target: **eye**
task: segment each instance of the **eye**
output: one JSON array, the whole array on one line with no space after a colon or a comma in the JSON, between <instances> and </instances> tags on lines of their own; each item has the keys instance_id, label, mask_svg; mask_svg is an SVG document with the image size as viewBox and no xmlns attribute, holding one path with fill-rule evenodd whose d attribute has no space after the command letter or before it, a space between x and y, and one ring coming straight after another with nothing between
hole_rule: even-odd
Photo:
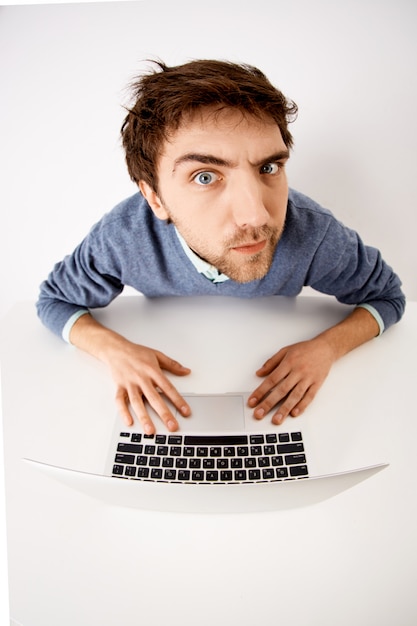
<instances>
[{"instance_id":1,"label":"eye","mask_svg":"<svg viewBox=\"0 0 417 626\"><path fill-rule=\"evenodd\" d=\"M272 163L267 163L261 166L260 171L261 174L273 175L279 172L281 166L279 163L275 162L270 162Z\"/></svg>"},{"instance_id":2,"label":"eye","mask_svg":"<svg viewBox=\"0 0 417 626\"><path fill-rule=\"evenodd\" d=\"M193 181L199 185L206 186L207 186L219 180L219 176L216 174L212 172L208 171L198 173L195 177L194 175Z\"/></svg>"}]
</instances>

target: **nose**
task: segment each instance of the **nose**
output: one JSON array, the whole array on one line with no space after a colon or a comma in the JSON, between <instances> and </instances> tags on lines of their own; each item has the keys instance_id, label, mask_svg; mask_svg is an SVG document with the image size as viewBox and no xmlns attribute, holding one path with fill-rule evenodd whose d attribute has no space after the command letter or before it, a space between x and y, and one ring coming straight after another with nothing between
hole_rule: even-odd
<instances>
[{"instance_id":1,"label":"nose","mask_svg":"<svg viewBox=\"0 0 417 626\"><path fill-rule=\"evenodd\" d=\"M233 219L236 225L240 228L250 227L254 228L262 226L266 224L269 218L269 214L265 204L260 182L253 176L246 174L236 178L232 187L230 197Z\"/></svg>"}]
</instances>

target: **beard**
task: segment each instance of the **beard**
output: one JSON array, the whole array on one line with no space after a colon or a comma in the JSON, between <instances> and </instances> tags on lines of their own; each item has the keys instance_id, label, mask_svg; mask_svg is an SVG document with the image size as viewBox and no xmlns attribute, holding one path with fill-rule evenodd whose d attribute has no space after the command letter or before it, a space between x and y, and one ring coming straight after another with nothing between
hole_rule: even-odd
<instances>
[{"instance_id":1,"label":"beard","mask_svg":"<svg viewBox=\"0 0 417 626\"><path fill-rule=\"evenodd\" d=\"M245 283L264 278L271 267L277 244L281 235L281 230L265 225L261 227L246 229L237 233L231 238L223 242L223 252L218 254L211 254L207 253L207 257L203 257L220 271L236 282ZM266 242L264 247L261 251L251 254L244 254L234 249L244 245L249 242L253 244L262 241Z\"/></svg>"},{"instance_id":2,"label":"beard","mask_svg":"<svg viewBox=\"0 0 417 626\"><path fill-rule=\"evenodd\" d=\"M244 228L223 241L217 250L213 250L204 238L191 232L189 228L179 223L171 216L170 220L176 227L194 253L234 281L241 283L246 283L264 278L271 267L276 248L283 229L266 225L256 228ZM258 243L263 241L267 242L261 251L250 254L242 253L234 249L245 245Z\"/></svg>"}]
</instances>

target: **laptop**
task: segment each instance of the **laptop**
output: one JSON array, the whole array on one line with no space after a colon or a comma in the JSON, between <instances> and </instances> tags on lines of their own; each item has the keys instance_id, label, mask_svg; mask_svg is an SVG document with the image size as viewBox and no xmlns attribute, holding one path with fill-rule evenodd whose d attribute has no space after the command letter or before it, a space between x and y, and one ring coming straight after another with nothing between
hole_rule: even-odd
<instances>
[{"instance_id":1,"label":"laptop","mask_svg":"<svg viewBox=\"0 0 417 626\"><path fill-rule=\"evenodd\" d=\"M253 418L253 410L247 407L248 393L183 394L192 409L192 416L188 418L178 417L182 428L175 433L168 432L149 406L148 410L158 426L156 435L145 435L138 425L126 428L117 414L102 474L89 474L25 459L50 476L84 493L110 504L139 509L188 513L234 513L272 511L312 505L332 497L370 477L387 467L387 463L347 467L340 471L331 471L326 460L326 445L340 446L340 442L317 440L317 432L310 420L300 417L295 420L288 419L279 427L273 425L268 418L258 421Z\"/></svg>"}]
</instances>

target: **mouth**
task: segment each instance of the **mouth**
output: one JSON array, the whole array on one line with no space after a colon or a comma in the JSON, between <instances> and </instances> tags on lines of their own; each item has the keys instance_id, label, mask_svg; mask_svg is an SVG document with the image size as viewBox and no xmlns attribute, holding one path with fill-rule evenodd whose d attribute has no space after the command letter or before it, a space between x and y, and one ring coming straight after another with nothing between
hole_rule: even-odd
<instances>
[{"instance_id":1,"label":"mouth","mask_svg":"<svg viewBox=\"0 0 417 626\"><path fill-rule=\"evenodd\" d=\"M266 240L261 241L253 243L250 243L234 247L231 249L239 253L244 254L255 254L262 251L266 245Z\"/></svg>"}]
</instances>

